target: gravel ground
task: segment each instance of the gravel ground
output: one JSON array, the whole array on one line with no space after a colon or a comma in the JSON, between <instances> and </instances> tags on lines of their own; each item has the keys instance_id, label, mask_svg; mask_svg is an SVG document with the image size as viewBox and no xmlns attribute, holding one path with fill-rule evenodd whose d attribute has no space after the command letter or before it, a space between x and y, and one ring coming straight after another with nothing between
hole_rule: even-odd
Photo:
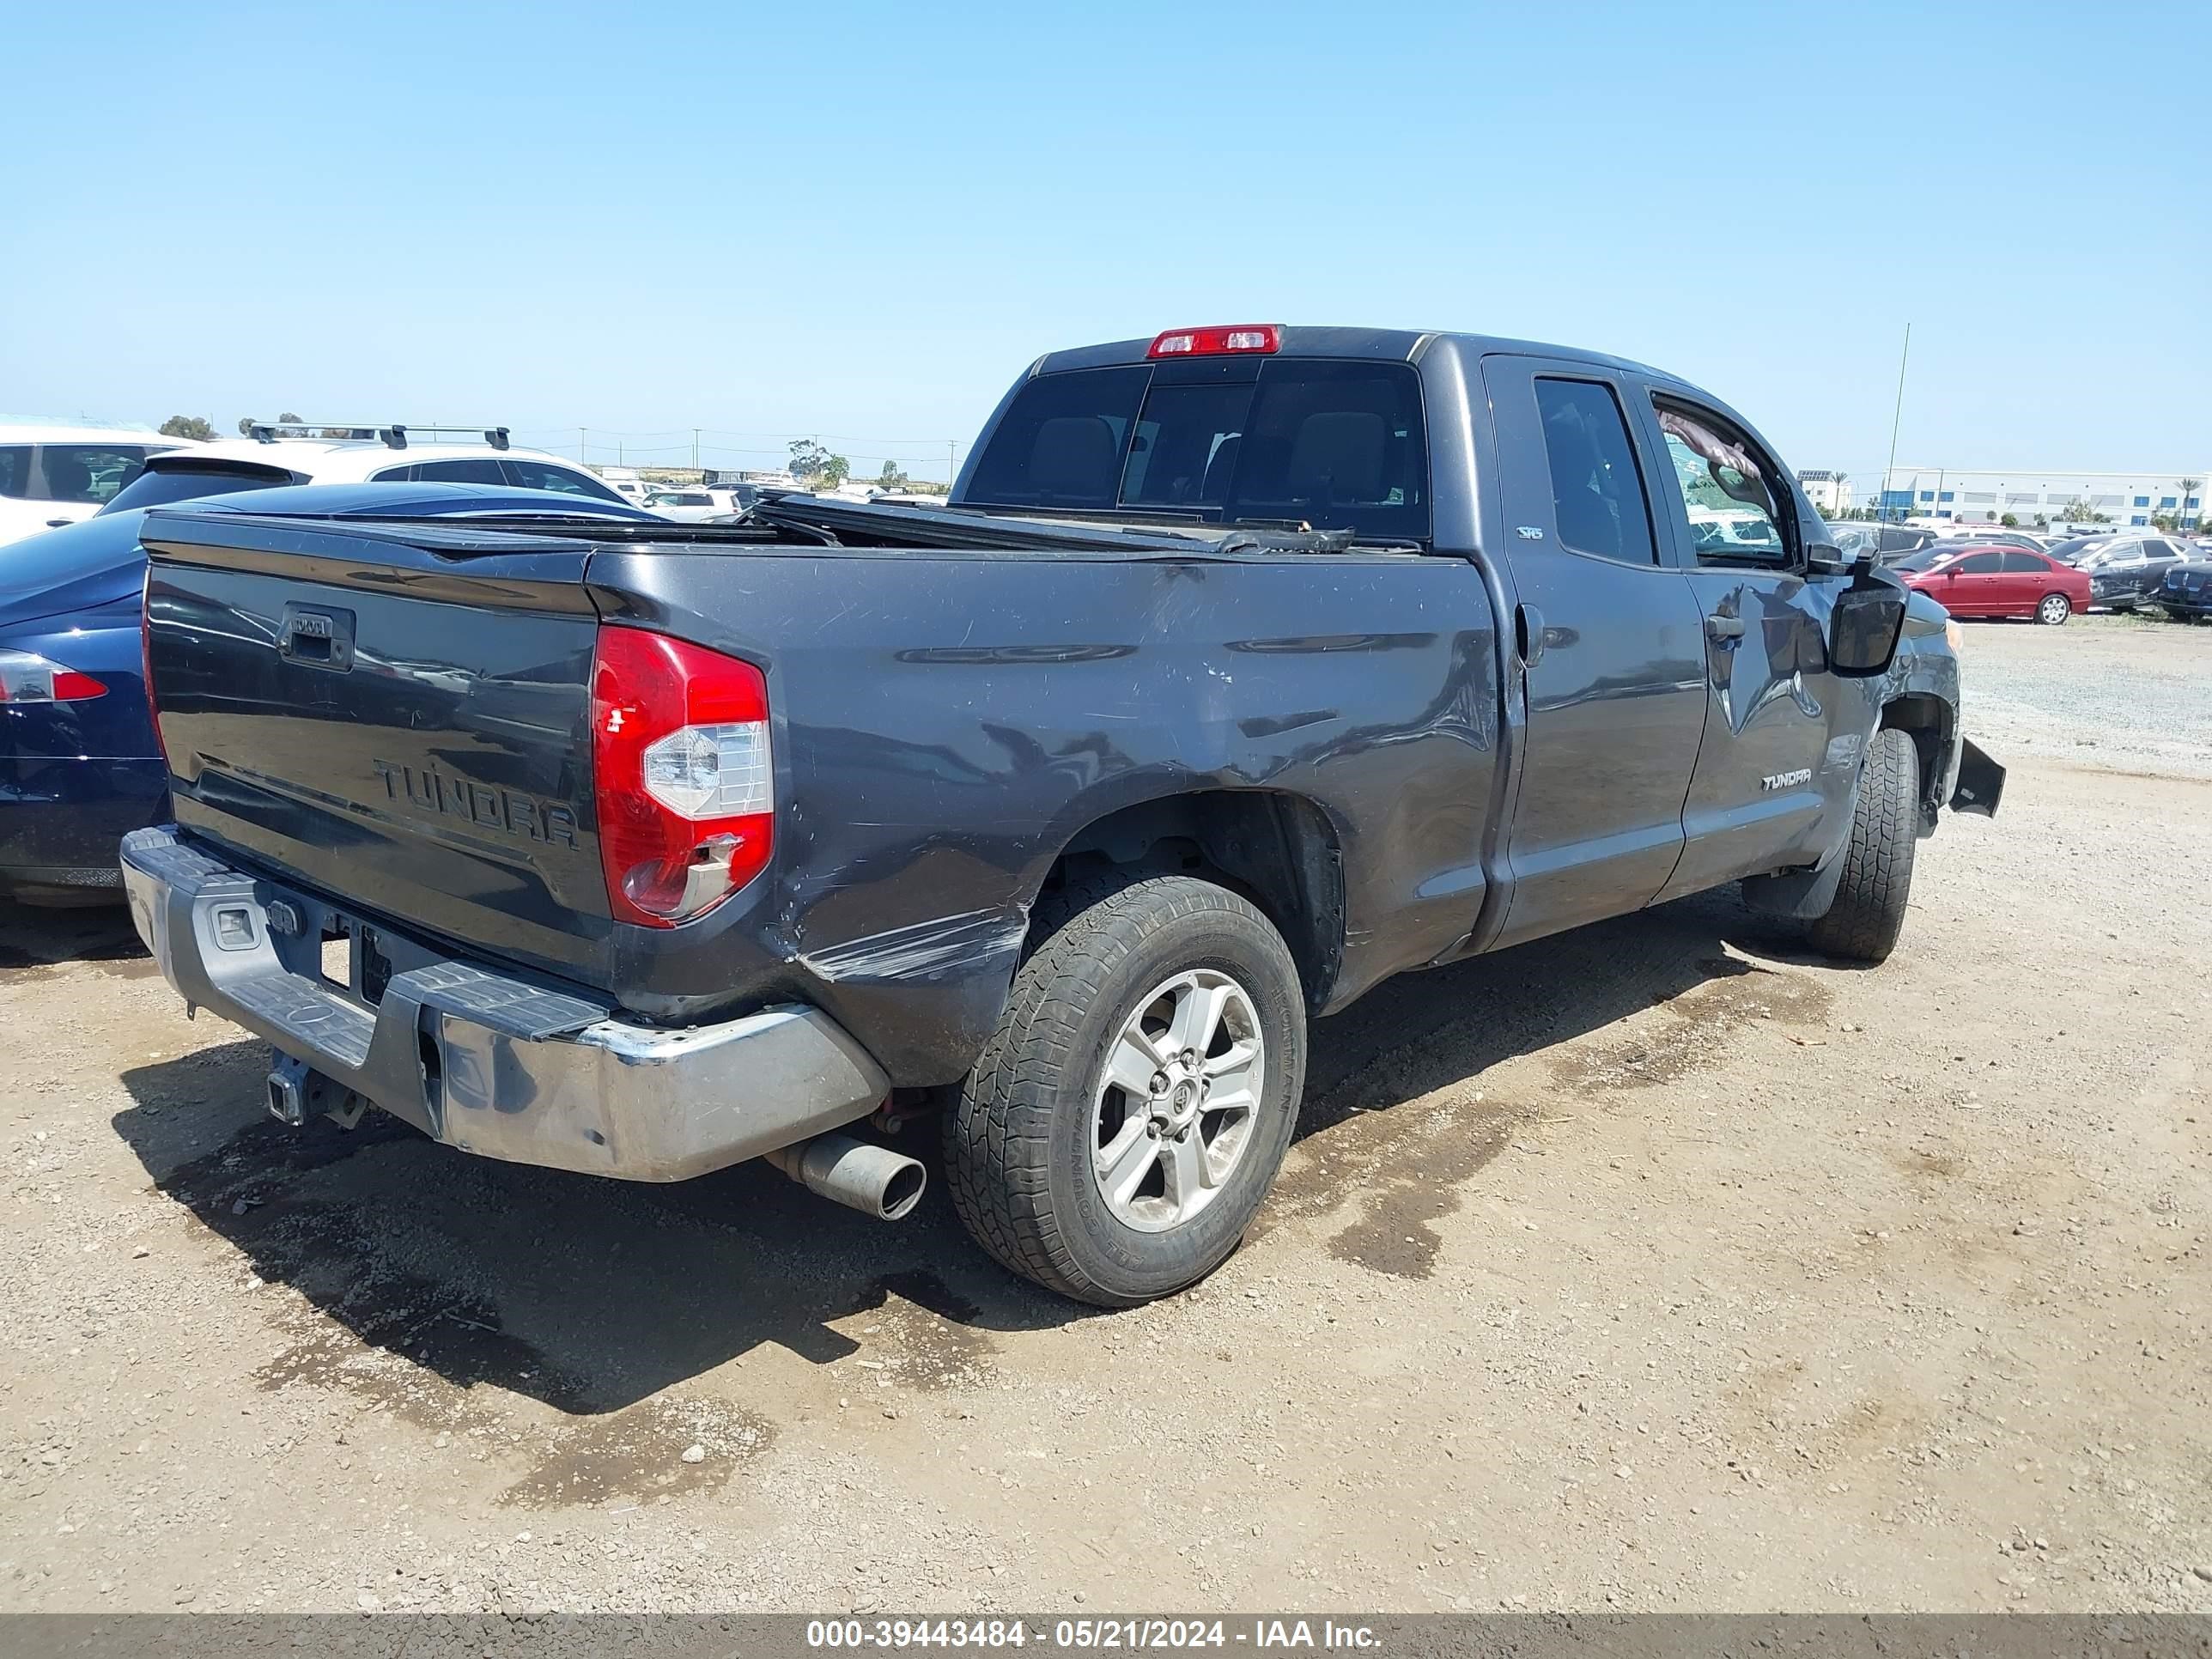
<instances>
[{"instance_id":1,"label":"gravel ground","mask_svg":"<svg viewBox=\"0 0 2212 1659\"><path fill-rule=\"evenodd\" d=\"M1719 894L1390 986L1320 1030L1301 1139L1248 1245L1206 1285L1166 1304L1101 1316L1030 1292L979 1259L934 1194L907 1224L876 1226L752 1167L666 1189L626 1187L471 1160L386 1123L289 1133L261 1114L257 1048L216 1019L191 1023L112 919L0 915L0 1608L1253 1610L1274 1608L2211 1609L2212 934L2212 631L2091 618L2057 630L1987 624L1967 630L1971 723L2013 770L2002 818L1953 820L1922 849L1914 909L1899 955L1871 972L1819 964Z\"/></svg>"},{"instance_id":2,"label":"gravel ground","mask_svg":"<svg viewBox=\"0 0 2212 1659\"><path fill-rule=\"evenodd\" d=\"M2212 629L2152 617L2100 614L2079 617L2057 629L1999 621L1966 623L1965 661L1972 726L2017 761L2055 757L2105 767L2196 778L2212 778Z\"/></svg>"}]
</instances>

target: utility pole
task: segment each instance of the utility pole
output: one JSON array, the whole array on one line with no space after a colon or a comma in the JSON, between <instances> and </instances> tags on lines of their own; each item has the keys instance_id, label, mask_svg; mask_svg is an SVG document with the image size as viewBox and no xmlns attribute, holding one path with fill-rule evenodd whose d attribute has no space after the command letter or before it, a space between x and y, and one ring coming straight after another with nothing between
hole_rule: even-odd
<instances>
[{"instance_id":1,"label":"utility pole","mask_svg":"<svg viewBox=\"0 0 2212 1659\"><path fill-rule=\"evenodd\" d=\"M579 427L579 465L584 464L586 459L586 428Z\"/></svg>"},{"instance_id":2,"label":"utility pole","mask_svg":"<svg viewBox=\"0 0 2212 1659\"><path fill-rule=\"evenodd\" d=\"M957 475L957 439L948 439L948 472L947 485L948 495Z\"/></svg>"},{"instance_id":3,"label":"utility pole","mask_svg":"<svg viewBox=\"0 0 2212 1659\"><path fill-rule=\"evenodd\" d=\"M1890 493L1901 416L1902 398L1905 381L1906 366L1909 357L1911 325L1909 321L1905 326L1893 424L1893 431L1887 467L1885 471L1883 492L1886 498Z\"/></svg>"},{"instance_id":4,"label":"utility pole","mask_svg":"<svg viewBox=\"0 0 2212 1659\"><path fill-rule=\"evenodd\" d=\"M694 471L699 470L699 446L700 428L692 428L693 434L691 451L691 465Z\"/></svg>"}]
</instances>

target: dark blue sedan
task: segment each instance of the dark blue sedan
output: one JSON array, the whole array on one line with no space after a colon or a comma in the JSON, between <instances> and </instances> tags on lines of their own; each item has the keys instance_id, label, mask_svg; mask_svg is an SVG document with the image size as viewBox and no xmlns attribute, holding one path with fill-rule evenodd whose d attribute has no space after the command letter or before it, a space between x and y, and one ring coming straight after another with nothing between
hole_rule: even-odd
<instances>
[{"instance_id":1,"label":"dark blue sedan","mask_svg":"<svg viewBox=\"0 0 2212 1659\"><path fill-rule=\"evenodd\" d=\"M165 808L167 773L155 743L145 696L140 627L145 560L137 538L143 510L111 513L0 548L0 900L48 905L120 902L118 845L123 835L158 819ZM218 511L287 510L347 517L501 517L626 519L662 523L641 509L553 491L416 483L282 487L211 496L194 505Z\"/></svg>"}]
</instances>

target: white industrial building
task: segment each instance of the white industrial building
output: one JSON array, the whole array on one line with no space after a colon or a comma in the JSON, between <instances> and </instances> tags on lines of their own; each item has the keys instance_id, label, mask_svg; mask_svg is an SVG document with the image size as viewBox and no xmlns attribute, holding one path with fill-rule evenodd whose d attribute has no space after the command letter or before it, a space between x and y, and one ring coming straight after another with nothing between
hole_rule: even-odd
<instances>
[{"instance_id":1,"label":"white industrial building","mask_svg":"<svg viewBox=\"0 0 2212 1659\"><path fill-rule=\"evenodd\" d=\"M2087 512L2119 526L2147 526L2155 518L2176 519L2185 528L2202 524L2208 468L2187 474L1996 471L1900 465L1890 471L1878 503L1885 516L1996 522L2009 514L2021 526L2063 521Z\"/></svg>"},{"instance_id":2,"label":"white industrial building","mask_svg":"<svg viewBox=\"0 0 2212 1659\"><path fill-rule=\"evenodd\" d=\"M1799 482L1814 508L1825 518L1832 518L1849 511L1853 505L1853 494L1846 474L1827 470L1808 470L1797 473Z\"/></svg>"}]
</instances>

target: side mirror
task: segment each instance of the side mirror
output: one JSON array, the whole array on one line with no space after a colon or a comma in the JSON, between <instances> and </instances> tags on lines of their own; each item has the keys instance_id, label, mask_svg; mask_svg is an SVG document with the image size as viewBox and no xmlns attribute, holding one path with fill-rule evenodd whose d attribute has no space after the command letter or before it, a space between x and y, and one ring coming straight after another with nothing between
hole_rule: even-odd
<instances>
[{"instance_id":1,"label":"side mirror","mask_svg":"<svg viewBox=\"0 0 2212 1659\"><path fill-rule=\"evenodd\" d=\"M1856 565L1852 583L1836 597L1829 620L1828 652L1830 671L1842 678L1871 678L1886 672L1892 664L1902 631L1909 599L1908 591L1893 575L1877 571L1869 560Z\"/></svg>"}]
</instances>

